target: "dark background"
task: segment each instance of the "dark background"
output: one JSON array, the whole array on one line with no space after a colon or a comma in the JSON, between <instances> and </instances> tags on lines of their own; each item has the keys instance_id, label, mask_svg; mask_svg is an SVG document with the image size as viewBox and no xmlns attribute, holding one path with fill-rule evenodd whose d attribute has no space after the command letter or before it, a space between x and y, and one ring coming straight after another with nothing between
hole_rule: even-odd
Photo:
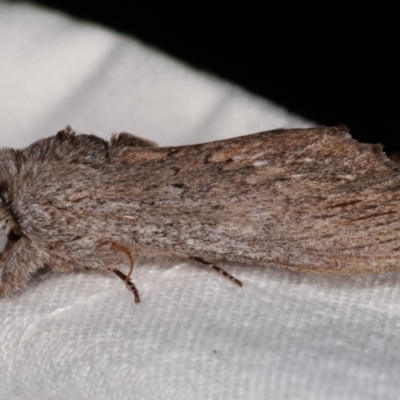
<instances>
[{"instance_id":1,"label":"dark background","mask_svg":"<svg viewBox=\"0 0 400 400\"><path fill-rule=\"evenodd\" d=\"M363 142L382 142L387 153L400 152L400 121L398 117L400 85L398 74L400 68L397 21L388 21L392 11L385 9L382 16L377 4L370 10L364 5L350 14L350 10L323 3L324 9L294 9L293 4L261 3L266 8L258 8L254 2L242 2L239 7L229 3L217 3L209 7L202 3L195 2L177 3L166 1L141 3L116 1L110 2L85 2L41 0L33 2L63 11L75 17L96 22L123 33L131 35L187 63L236 83L252 92L265 97L300 115L324 125L334 125L343 123L349 126L354 137Z\"/></svg>"}]
</instances>

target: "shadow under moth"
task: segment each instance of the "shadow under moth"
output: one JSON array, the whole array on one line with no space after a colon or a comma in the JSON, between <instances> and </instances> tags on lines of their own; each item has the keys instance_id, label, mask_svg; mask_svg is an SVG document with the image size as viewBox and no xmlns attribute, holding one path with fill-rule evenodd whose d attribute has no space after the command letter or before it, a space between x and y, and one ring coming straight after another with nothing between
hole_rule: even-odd
<instances>
[{"instance_id":1,"label":"shadow under moth","mask_svg":"<svg viewBox=\"0 0 400 400\"><path fill-rule=\"evenodd\" d=\"M211 261L219 259L321 273L348 274L389 271L400 267L400 168L384 155L380 145L361 144L351 138L346 128L342 126L331 128L323 127L307 129L277 130L196 145L173 147L159 147L154 143L126 133L114 135L109 142L92 135L77 134L69 127L52 137L38 141L23 150L0 149L0 225L9 239L0 257L3 266L1 280L0 297L7 296L24 289L33 273L46 267L59 273L88 268L112 271L123 280L139 302L139 293L130 278L135 259L148 256L177 256L198 261L218 271L238 285L243 284ZM131 265L128 275L117 268L127 262Z\"/></svg>"}]
</instances>

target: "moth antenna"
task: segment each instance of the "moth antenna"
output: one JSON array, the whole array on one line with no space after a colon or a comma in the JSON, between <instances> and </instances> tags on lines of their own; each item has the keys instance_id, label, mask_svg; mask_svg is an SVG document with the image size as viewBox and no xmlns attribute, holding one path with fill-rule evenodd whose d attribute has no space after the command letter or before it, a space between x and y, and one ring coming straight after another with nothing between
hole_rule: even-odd
<instances>
[{"instance_id":1,"label":"moth antenna","mask_svg":"<svg viewBox=\"0 0 400 400\"><path fill-rule=\"evenodd\" d=\"M191 259L208 266L224 276L225 277L236 284L241 287L243 286L243 283L239 280L220 267L216 266L216 265L205 260L199 257L193 256L188 258Z\"/></svg>"},{"instance_id":2,"label":"moth antenna","mask_svg":"<svg viewBox=\"0 0 400 400\"><path fill-rule=\"evenodd\" d=\"M104 244L109 243L114 248L126 254L130 262L130 268L128 274L126 275L117 269L112 269L113 272L124 281L126 286L129 290L133 292L135 298L135 302L140 302L139 292L134 284L131 280L130 278L132 274L134 266L134 261L132 256L130 252L126 247L114 242L107 242L109 241L101 243Z\"/></svg>"}]
</instances>

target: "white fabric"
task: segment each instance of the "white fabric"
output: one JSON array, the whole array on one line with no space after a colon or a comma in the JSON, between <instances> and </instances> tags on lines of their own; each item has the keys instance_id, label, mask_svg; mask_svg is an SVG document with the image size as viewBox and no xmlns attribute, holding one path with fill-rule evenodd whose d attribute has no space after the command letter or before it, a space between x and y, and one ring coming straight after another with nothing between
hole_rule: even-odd
<instances>
[{"instance_id":1,"label":"white fabric","mask_svg":"<svg viewBox=\"0 0 400 400\"><path fill-rule=\"evenodd\" d=\"M25 293L0 302L0 399L19 400L146 399L398 399L400 391L400 274L340 277L323 276L250 266L220 263L246 284L241 290L214 272L179 260L156 260L138 265L133 276L143 299L137 305L118 277L107 273L83 272L60 276L49 276L31 285ZM167 145L201 142L281 127L308 126L306 121L233 85L182 64L134 40L96 26L29 5L0 3L0 139L3 146L22 147L39 138L52 135L69 123L80 132L98 134L107 139L112 132L127 131Z\"/></svg>"}]
</instances>

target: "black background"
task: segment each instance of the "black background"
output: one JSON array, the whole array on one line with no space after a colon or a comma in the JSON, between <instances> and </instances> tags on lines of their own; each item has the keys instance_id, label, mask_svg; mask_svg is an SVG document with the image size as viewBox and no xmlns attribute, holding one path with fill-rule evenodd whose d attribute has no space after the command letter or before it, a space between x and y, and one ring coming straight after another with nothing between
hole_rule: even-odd
<instances>
[{"instance_id":1,"label":"black background","mask_svg":"<svg viewBox=\"0 0 400 400\"><path fill-rule=\"evenodd\" d=\"M398 14L393 10L379 10L379 4L368 10L365 5L354 6L353 11L323 2L324 9L305 9L304 3L298 11L290 3L265 3L242 2L238 7L231 3L214 3L208 7L205 3L191 2L181 3L167 2L82 2L45 0L34 2L62 11L79 18L96 22L123 33L131 35L187 63L236 83L252 92L267 98L302 116L324 125L346 124L350 127L352 135L362 142L383 143L386 153L400 152L400 122L398 115L400 86L398 77L400 64L399 57L397 20L391 21L389 16Z\"/></svg>"}]
</instances>

